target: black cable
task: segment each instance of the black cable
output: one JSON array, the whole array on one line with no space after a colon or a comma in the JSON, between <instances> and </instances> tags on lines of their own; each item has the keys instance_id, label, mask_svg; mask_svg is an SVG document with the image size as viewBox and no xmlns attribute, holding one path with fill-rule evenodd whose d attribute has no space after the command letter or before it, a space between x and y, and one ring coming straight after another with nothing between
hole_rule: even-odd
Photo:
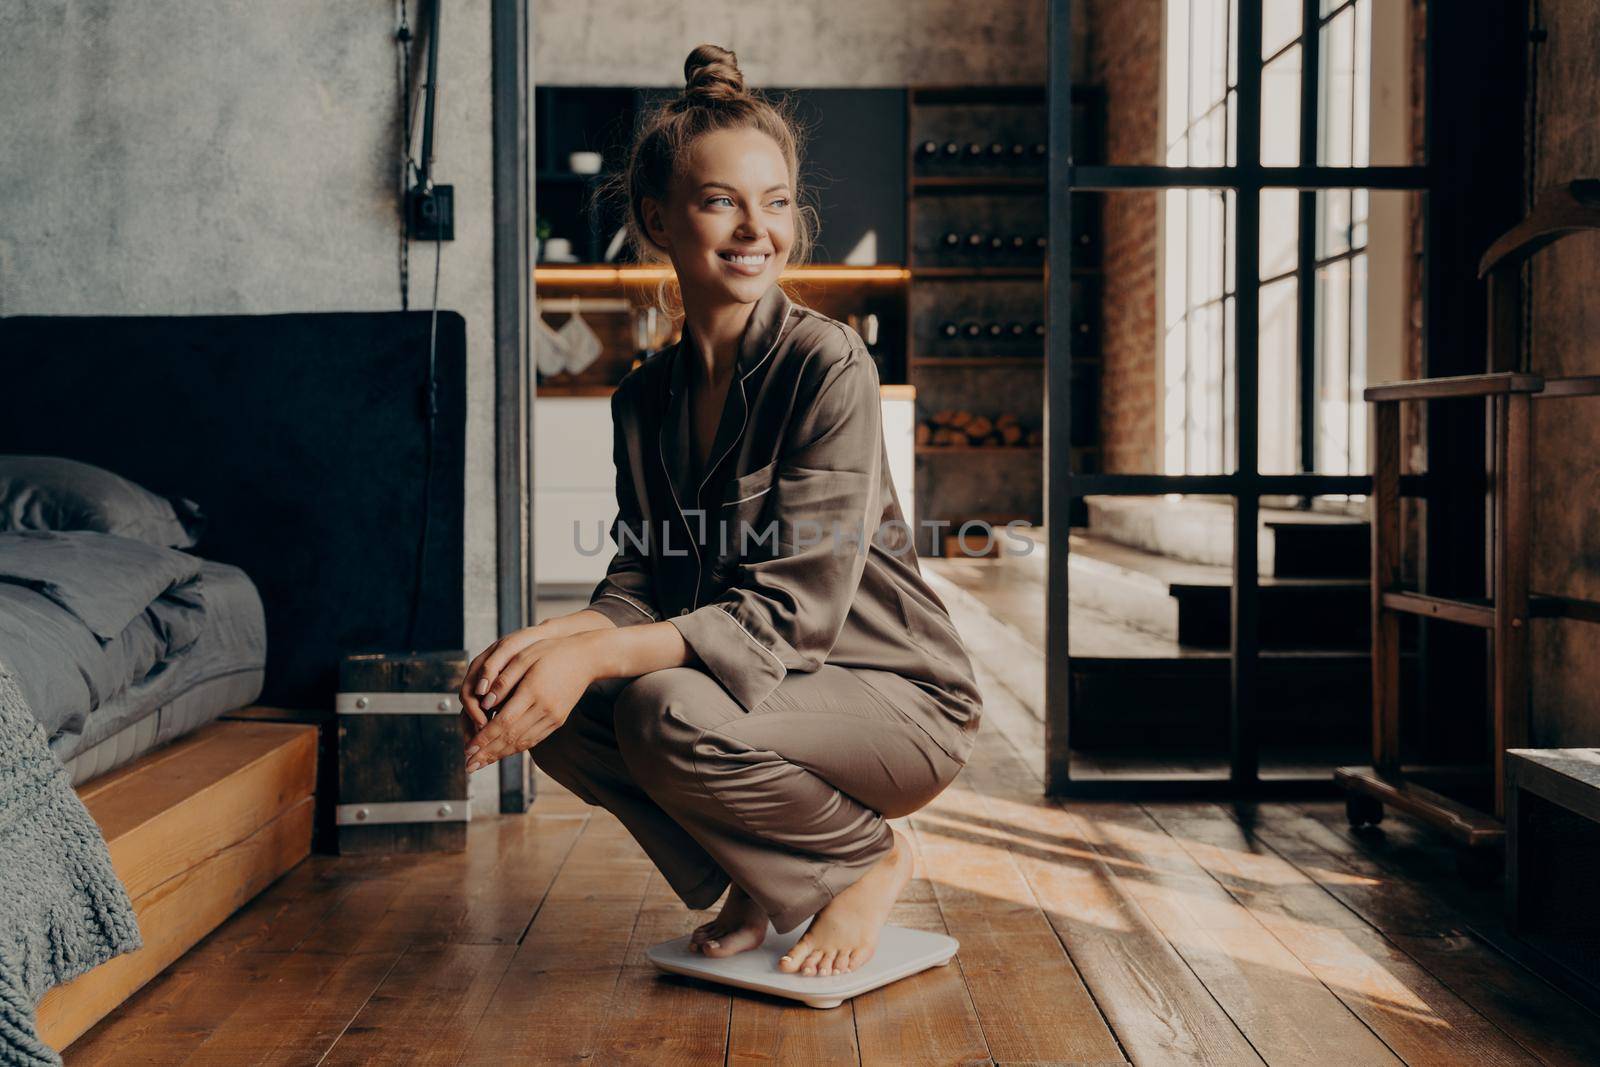
<instances>
[{"instance_id":1,"label":"black cable","mask_svg":"<svg viewBox=\"0 0 1600 1067\"><path fill-rule=\"evenodd\" d=\"M437 328L442 250L442 236L435 230L435 254L430 319L425 414L426 425L421 520L414 570L414 581L405 641L408 648L415 649L417 625L425 583L438 406L437 399ZM404 135L403 148L402 204L414 180L431 187L431 160L425 160L421 171L412 156L411 96L409 46L412 39L406 15L406 0L400 0L401 21L397 34L403 54L404 71L402 78ZM430 122L436 83L438 0L435 1L429 45L428 111ZM402 311L408 310L410 232L404 208L401 223L402 246ZM425 140L425 150L431 154L431 129Z\"/></svg>"},{"instance_id":2,"label":"black cable","mask_svg":"<svg viewBox=\"0 0 1600 1067\"><path fill-rule=\"evenodd\" d=\"M412 36L408 21L406 0L399 0L400 17L396 35L400 53L400 71L399 75L402 118L401 138L402 160L400 193L399 244L399 278L401 311L409 310L409 236L406 212L406 193L408 188L411 168L411 127L410 44Z\"/></svg>"},{"instance_id":3,"label":"black cable","mask_svg":"<svg viewBox=\"0 0 1600 1067\"><path fill-rule=\"evenodd\" d=\"M421 528L415 567L414 586L406 643L408 648L415 648L415 633L421 598L424 587L429 524L431 516L431 488L433 475L437 411L437 375L436 371L438 299L442 240L436 235L432 303L430 318L429 352L426 400L426 430Z\"/></svg>"}]
</instances>

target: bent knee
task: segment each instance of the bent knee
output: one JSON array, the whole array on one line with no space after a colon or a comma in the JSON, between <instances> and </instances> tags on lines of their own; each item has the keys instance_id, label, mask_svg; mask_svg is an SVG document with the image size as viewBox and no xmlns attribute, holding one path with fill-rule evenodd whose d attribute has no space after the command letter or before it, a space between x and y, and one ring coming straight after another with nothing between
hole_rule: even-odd
<instances>
[{"instance_id":1,"label":"bent knee","mask_svg":"<svg viewBox=\"0 0 1600 1067\"><path fill-rule=\"evenodd\" d=\"M695 721L695 710L706 703L705 684L716 685L700 671L686 667L674 667L643 674L634 679L618 693L613 705L613 723L619 749L629 767L642 772L661 763L664 755L682 750L693 744L702 729Z\"/></svg>"},{"instance_id":2,"label":"bent knee","mask_svg":"<svg viewBox=\"0 0 1600 1067\"><path fill-rule=\"evenodd\" d=\"M687 668L670 668L643 674L633 679L618 691L613 703L613 722L619 746L622 750L650 748L666 739L666 712L676 701L681 687L674 675L680 675Z\"/></svg>"}]
</instances>

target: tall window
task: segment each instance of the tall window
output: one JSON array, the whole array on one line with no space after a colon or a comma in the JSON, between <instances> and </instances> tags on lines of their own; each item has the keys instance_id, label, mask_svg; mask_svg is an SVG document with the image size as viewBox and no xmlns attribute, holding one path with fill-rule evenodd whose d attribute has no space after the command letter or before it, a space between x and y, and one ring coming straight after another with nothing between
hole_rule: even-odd
<instances>
[{"instance_id":1,"label":"tall window","mask_svg":"<svg viewBox=\"0 0 1600 1067\"><path fill-rule=\"evenodd\" d=\"M1229 189L1169 189L1163 196L1163 256L1161 314L1163 349L1161 356L1163 462L1166 473L1219 473L1226 470L1233 445L1233 339L1235 327L1232 218L1235 194ZM1237 38L1233 0L1168 0L1165 75L1164 162L1169 166L1230 166L1236 163Z\"/></svg>"},{"instance_id":2,"label":"tall window","mask_svg":"<svg viewBox=\"0 0 1600 1067\"><path fill-rule=\"evenodd\" d=\"M1269 188L1261 193L1260 268L1260 468L1265 472L1363 473L1368 469L1366 412L1360 393L1368 381L1369 191L1362 189L1299 191ZM1233 191L1173 188L1163 197L1161 405L1163 471L1168 474L1222 474L1232 469L1234 420L1232 410L1235 313ZM1236 164L1237 0L1166 0L1164 152L1167 166L1232 166ZM1321 0L1317 25L1318 91L1315 165L1364 168L1370 164L1372 68L1371 0ZM1304 55L1303 0L1264 0L1262 12L1261 163L1269 168L1301 165L1301 86ZM1308 276L1314 286L1314 323L1302 330L1299 288ZM1301 234L1301 211L1312 213L1314 233Z\"/></svg>"}]
</instances>

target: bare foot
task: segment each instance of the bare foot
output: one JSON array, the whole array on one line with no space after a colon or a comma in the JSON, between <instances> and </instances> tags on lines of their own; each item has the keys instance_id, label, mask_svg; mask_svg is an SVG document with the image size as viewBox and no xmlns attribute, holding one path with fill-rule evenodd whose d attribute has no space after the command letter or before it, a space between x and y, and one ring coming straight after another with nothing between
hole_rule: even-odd
<instances>
[{"instance_id":1,"label":"bare foot","mask_svg":"<svg viewBox=\"0 0 1600 1067\"><path fill-rule=\"evenodd\" d=\"M909 843L898 830L894 830L894 848L854 883L840 893L815 916L806 932L778 965L780 971L824 976L847 973L867 963L874 953L880 931L894 903L909 881L914 865Z\"/></svg>"},{"instance_id":2,"label":"bare foot","mask_svg":"<svg viewBox=\"0 0 1600 1067\"><path fill-rule=\"evenodd\" d=\"M725 957L757 947L764 941L768 927L768 916L736 883L731 887L727 900L716 918L696 928L691 937L689 949L711 957Z\"/></svg>"}]
</instances>

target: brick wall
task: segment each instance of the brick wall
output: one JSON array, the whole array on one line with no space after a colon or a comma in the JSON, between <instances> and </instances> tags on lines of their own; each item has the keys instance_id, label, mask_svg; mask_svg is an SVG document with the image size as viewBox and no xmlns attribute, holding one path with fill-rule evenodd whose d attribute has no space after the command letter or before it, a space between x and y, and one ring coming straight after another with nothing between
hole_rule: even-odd
<instances>
[{"instance_id":1,"label":"brick wall","mask_svg":"<svg viewBox=\"0 0 1600 1067\"><path fill-rule=\"evenodd\" d=\"M1156 294L1158 235L1158 194L1138 192L1101 195L1105 279L1102 305L1103 359L1101 407L1103 470L1114 472L1159 473ZM1163 0L1089 0L1083 6L1090 82L1106 87L1106 151L1097 159L1080 155L1080 161L1125 164L1160 164L1159 113Z\"/></svg>"}]
</instances>

